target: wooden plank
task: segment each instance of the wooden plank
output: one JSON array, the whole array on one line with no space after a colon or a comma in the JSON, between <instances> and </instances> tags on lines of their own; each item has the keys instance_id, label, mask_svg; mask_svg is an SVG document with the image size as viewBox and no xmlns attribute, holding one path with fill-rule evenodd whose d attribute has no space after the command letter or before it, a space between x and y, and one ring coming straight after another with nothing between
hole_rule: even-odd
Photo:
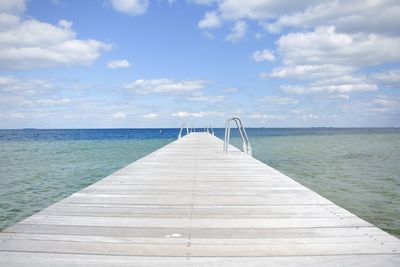
<instances>
[{"instance_id":1,"label":"wooden plank","mask_svg":"<svg viewBox=\"0 0 400 267\"><path fill-rule=\"evenodd\" d=\"M222 154L222 141L208 134L194 133L172 143L133 163L92 185L70 196L34 215L4 230L0 235L0 266L71 266L114 266L286 266L348 266L358 264L364 266L400 266L400 241L324 198L274 169L232 147L229 154Z\"/></svg>"},{"instance_id":2,"label":"wooden plank","mask_svg":"<svg viewBox=\"0 0 400 267\"><path fill-rule=\"evenodd\" d=\"M355 236L322 236L318 238L312 237L270 237L248 238L193 238L189 241L191 245L248 245L291 244L315 244L324 243L328 244L333 243L337 244L342 243L369 243L374 244L377 242L392 243L396 243L397 241L394 237L386 235L377 236L373 238L366 235L359 235ZM7 240L11 239L16 240L32 240L55 241L84 242L94 242L123 243L146 244L187 244L188 234L183 234L175 233L167 235L170 238L160 237L134 237L116 236L94 235L85 235L57 234L59 235L49 234L21 233L0 233L0 240Z\"/></svg>"},{"instance_id":3,"label":"wooden plank","mask_svg":"<svg viewBox=\"0 0 400 267\"><path fill-rule=\"evenodd\" d=\"M199 266L246 266L253 267L276 266L309 266L316 267L325 266L329 267L348 266L361 266L365 267L380 266L396 267L400 265L400 255L354 255L316 256L286 257L148 257L97 255L79 254L37 253L24 253L24 257L21 257L21 253L17 252L0 252L0 265L5 266L83 266L124 266L147 267L172 266L176 267Z\"/></svg>"}]
</instances>

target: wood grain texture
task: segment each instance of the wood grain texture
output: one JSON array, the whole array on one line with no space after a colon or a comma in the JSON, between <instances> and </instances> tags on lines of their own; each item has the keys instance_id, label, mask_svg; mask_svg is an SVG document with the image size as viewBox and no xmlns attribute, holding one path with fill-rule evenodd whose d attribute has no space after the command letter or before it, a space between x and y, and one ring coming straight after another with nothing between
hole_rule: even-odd
<instances>
[{"instance_id":1,"label":"wood grain texture","mask_svg":"<svg viewBox=\"0 0 400 267\"><path fill-rule=\"evenodd\" d=\"M162 148L26 219L4 230L0 235L0 266L200 266L349 266L353 265L368 266L400 266L400 244L399 240L342 208L272 168L232 147L228 155L222 153L222 141L212 135L203 133L192 133Z\"/></svg>"}]
</instances>

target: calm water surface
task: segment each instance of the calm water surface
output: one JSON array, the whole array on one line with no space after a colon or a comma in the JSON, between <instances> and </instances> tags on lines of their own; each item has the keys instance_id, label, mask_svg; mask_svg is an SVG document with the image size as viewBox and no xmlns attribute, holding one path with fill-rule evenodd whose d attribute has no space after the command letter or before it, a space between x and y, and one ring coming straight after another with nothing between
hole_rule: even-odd
<instances>
[{"instance_id":1,"label":"calm water surface","mask_svg":"<svg viewBox=\"0 0 400 267\"><path fill-rule=\"evenodd\" d=\"M253 156L284 173L327 198L370 222L395 235L400 236L400 129L346 129L313 128L309 129L247 129L253 148ZM97 181L124 166L150 153L175 139L178 133L178 129L99 129L95 130L0 130L0 230ZM222 137L223 129L216 129L216 135ZM239 139L234 137L232 143L240 145Z\"/></svg>"}]
</instances>

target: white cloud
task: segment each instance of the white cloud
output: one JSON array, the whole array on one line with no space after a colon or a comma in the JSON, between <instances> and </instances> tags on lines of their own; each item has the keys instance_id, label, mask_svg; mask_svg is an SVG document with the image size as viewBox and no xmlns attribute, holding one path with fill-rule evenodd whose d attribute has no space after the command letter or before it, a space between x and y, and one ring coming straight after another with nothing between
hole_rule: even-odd
<instances>
[{"instance_id":1,"label":"white cloud","mask_svg":"<svg viewBox=\"0 0 400 267\"><path fill-rule=\"evenodd\" d=\"M270 74L265 74L266 76L276 78L294 78L304 80L317 79L322 78L339 76L346 75L355 71L355 67L344 66L338 65L320 64L322 65L295 65L285 66L274 68Z\"/></svg>"},{"instance_id":2,"label":"white cloud","mask_svg":"<svg viewBox=\"0 0 400 267\"><path fill-rule=\"evenodd\" d=\"M183 111L179 111L179 112L172 113L171 116L175 117L179 117L183 118L188 117L204 117L205 112L198 112L192 113Z\"/></svg>"},{"instance_id":3,"label":"white cloud","mask_svg":"<svg viewBox=\"0 0 400 267\"><path fill-rule=\"evenodd\" d=\"M26 117L23 113L17 112L0 112L0 119L24 119Z\"/></svg>"},{"instance_id":4,"label":"white cloud","mask_svg":"<svg viewBox=\"0 0 400 267\"><path fill-rule=\"evenodd\" d=\"M400 32L400 21L398 18L400 15L400 7L397 0L374 1L356 0L349 1L345 0L337 0L335 1L329 1L321 2L317 5L309 7L302 11L284 15L279 17L277 21L266 26L269 31L274 32L278 31L284 27L307 28L311 28L323 25L334 25L339 32L356 33L362 32L365 33L397 34Z\"/></svg>"},{"instance_id":5,"label":"white cloud","mask_svg":"<svg viewBox=\"0 0 400 267\"><path fill-rule=\"evenodd\" d=\"M112 7L117 11L128 14L133 15L140 15L145 14L149 6L149 0L111 0Z\"/></svg>"},{"instance_id":6,"label":"white cloud","mask_svg":"<svg viewBox=\"0 0 400 267\"><path fill-rule=\"evenodd\" d=\"M307 114L305 114L300 117L304 120L311 119L319 119L320 117L321 116L311 113Z\"/></svg>"},{"instance_id":7,"label":"white cloud","mask_svg":"<svg viewBox=\"0 0 400 267\"><path fill-rule=\"evenodd\" d=\"M285 118L284 116L278 115L274 115L259 113L253 113L248 116L248 117L252 119L265 120L280 120Z\"/></svg>"},{"instance_id":8,"label":"white cloud","mask_svg":"<svg viewBox=\"0 0 400 267\"><path fill-rule=\"evenodd\" d=\"M273 69L270 74L266 73L261 74L263 78L292 78L302 80L310 80L310 84L288 85L281 86L281 90L287 93L304 94L309 93L318 94L322 94L326 93L331 94L344 95L348 98L348 94L355 92L372 92L378 89L377 85L370 79L365 76L357 74L358 70L364 67L374 65L400 60L400 38L387 36L380 36L373 34L355 34L337 33L334 27L319 27L315 31L305 32L290 33L279 38L277 42L279 52L281 56L283 65ZM374 78L376 82L380 78L384 77L383 75L378 75ZM390 76L395 76L395 73Z\"/></svg>"},{"instance_id":9,"label":"white cloud","mask_svg":"<svg viewBox=\"0 0 400 267\"><path fill-rule=\"evenodd\" d=\"M292 109L288 111L293 114L301 114L307 111L303 109Z\"/></svg>"},{"instance_id":10,"label":"white cloud","mask_svg":"<svg viewBox=\"0 0 400 267\"><path fill-rule=\"evenodd\" d=\"M235 25L226 39L229 41L236 41L240 39L245 35L247 28L246 20L254 20L262 23L267 20L276 18L288 12L299 11L303 10L306 7L311 4L320 2L317 0L306 0L302 1L282 0L278 1L270 0L249 0L245 1L241 0L187 0L190 2L198 4L210 5L217 4L216 8L206 13L203 19L199 22L199 26L203 26L204 28L208 25L216 25L220 26L222 22L227 20L234 21Z\"/></svg>"},{"instance_id":11,"label":"white cloud","mask_svg":"<svg viewBox=\"0 0 400 267\"><path fill-rule=\"evenodd\" d=\"M385 85L392 86L400 87L400 69L394 69L388 71L376 73L372 74L372 78L377 82Z\"/></svg>"},{"instance_id":12,"label":"white cloud","mask_svg":"<svg viewBox=\"0 0 400 267\"><path fill-rule=\"evenodd\" d=\"M355 92L369 92L378 90L376 84L372 83L364 76L353 76L349 75L347 76L342 76L334 78L320 80L316 82L312 83L310 88L311 92L318 92L325 91L331 93L338 93L343 94Z\"/></svg>"},{"instance_id":13,"label":"white cloud","mask_svg":"<svg viewBox=\"0 0 400 267\"><path fill-rule=\"evenodd\" d=\"M159 117L160 116L156 113L148 113L143 115L140 117L147 119L155 119Z\"/></svg>"},{"instance_id":14,"label":"white cloud","mask_svg":"<svg viewBox=\"0 0 400 267\"><path fill-rule=\"evenodd\" d=\"M21 19L17 16L11 14L1 13L0 14L0 32L1 32L16 26L19 24L20 20Z\"/></svg>"},{"instance_id":15,"label":"white cloud","mask_svg":"<svg viewBox=\"0 0 400 267\"><path fill-rule=\"evenodd\" d=\"M35 79L19 78L12 76L0 76L0 92L4 92L9 93L20 95L33 95L42 93L50 90L54 88L54 85L50 81L41 79Z\"/></svg>"},{"instance_id":16,"label":"white cloud","mask_svg":"<svg viewBox=\"0 0 400 267\"><path fill-rule=\"evenodd\" d=\"M149 80L139 79L132 83L122 85L124 88L129 90L137 94L141 94L164 93L184 93L197 91L202 89L210 82L205 80L192 80L176 81L168 79L153 79Z\"/></svg>"},{"instance_id":17,"label":"white cloud","mask_svg":"<svg viewBox=\"0 0 400 267\"><path fill-rule=\"evenodd\" d=\"M295 105L299 103L299 101L295 99L288 97L270 96L266 96L258 100L258 101L267 103L271 104L284 105L294 104Z\"/></svg>"},{"instance_id":18,"label":"white cloud","mask_svg":"<svg viewBox=\"0 0 400 267\"><path fill-rule=\"evenodd\" d=\"M304 114L298 117L301 118L303 120L313 120L326 119L330 119L328 120L334 119L338 117L336 114L329 115L321 114L307 113L309 114Z\"/></svg>"},{"instance_id":19,"label":"white cloud","mask_svg":"<svg viewBox=\"0 0 400 267\"><path fill-rule=\"evenodd\" d=\"M219 17L216 13L217 12L207 12L201 21L199 21L198 26L200 29L211 28L217 28L221 26L221 21Z\"/></svg>"},{"instance_id":20,"label":"white cloud","mask_svg":"<svg viewBox=\"0 0 400 267\"><path fill-rule=\"evenodd\" d=\"M219 9L223 17L229 19L245 19L264 20L274 18L284 13L301 10L309 5L309 4L318 2L320 1L314 0L305 0L301 1L283 0L278 1L272 0L249 0L245 1L239 0L223 0L219 2Z\"/></svg>"},{"instance_id":21,"label":"white cloud","mask_svg":"<svg viewBox=\"0 0 400 267\"><path fill-rule=\"evenodd\" d=\"M400 38L394 37L381 36L374 34L351 34L337 33L334 27L318 27L315 31L291 33L281 37L277 42L279 51L283 58L284 65L316 65L321 64L336 65L355 66L360 67L396 61L400 60Z\"/></svg>"},{"instance_id":22,"label":"white cloud","mask_svg":"<svg viewBox=\"0 0 400 267\"><path fill-rule=\"evenodd\" d=\"M16 118L21 119L25 118L25 115L21 113L11 113L10 116L12 118Z\"/></svg>"},{"instance_id":23,"label":"white cloud","mask_svg":"<svg viewBox=\"0 0 400 267\"><path fill-rule=\"evenodd\" d=\"M112 115L112 116L117 119L125 119L126 117L126 113L122 112L117 112Z\"/></svg>"},{"instance_id":24,"label":"white cloud","mask_svg":"<svg viewBox=\"0 0 400 267\"><path fill-rule=\"evenodd\" d=\"M51 24L40 22L36 20L27 20L20 22L8 24L8 28L4 29L0 32L0 67L2 69L27 69L71 65L89 65L99 57L102 50L109 49L110 46L95 40L82 40L76 39L76 34L71 28L72 23L61 19L57 26Z\"/></svg>"},{"instance_id":25,"label":"white cloud","mask_svg":"<svg viewBox=\"0 0 400 267\"><path fill-rule=\"evenodd\" d=\"M266 61L274 61L275 59L274 53L272 51L265 49L263 50L259 50L254 52L252 56L253 60L257 62Z\"/></svg>"},{"instance_id":26,"label":"white cloud","mask_svg":"<svg viewBox=\"0 0 400 267\"><path fill-rule=\"evenodd\" d=\"M320 80L311 83L307 85L287 85L281 86L281 90L287 93L301 94L312 93L326 93L347 94L355 92L370 92L375 91L379 88L375 85L377 84L372 83L364 76L353 76L349 75L327 79Z\"/></svg>"},{"instance_id":27,"label":"white cloud","mask_svg":"<svg viewBox=\"0 0 400 267\"><path fill-rule=\"evenodd\" d=\"M387 113L392 114L400 112L400 99L397 97L388 96L384 95L379 95L381 96L378 96L369 103L367 103L366 110L366 112L377 113Z\"/></svg>"},{"instance_id":28,"label":"white cloud","mask_svg":"<svg viewBox=\"0 0 400 267\"><path fill-rule=\"evenodd\" d=\"M387 108L400 108L398 101L397 101L394 99L387 96L379 96L379 97L374 99L372 102L373 104L381 106Z\"/></svg>"},{"instance_id":29,"label":"white cloud","mask_svg":"<svg viewBox=\"0 0 400 267\"><path fill-rule=\"evenodd\" d=\"M356 113L360 113L365 115L388 114L395 114L400 112L400 98L396 96L379 95L374 98L367 100L357 100L351 103L348 103L342 106L343 111L347 112Z\"/></svg>"},{"instance_id":30,"label":"white cloud","mask_svg":"<svg viewBox=\"0 0 400 267\"><path fill-rule=\"evenodd\" d=\"M53 106L64 105L69 103L72 101L68 98L54 98L52 99L40 99L36 101L36 104L40 105L49 106Z\"/></svg>"},{"instance_id":31,"label":"white cloud","mask_svg":"<svg viewBox=\"0 0 400 267\"><path fill-rule=\"evenodd\" d=\"M107 63L107 67L112 69L121 68L129 68L131 66L130 62L129 62L126 60L112 60Z\"/></svg>"},{"instance_id":32,"label":"white cloud","mask_svg":"<svg viewBox=\"0 0 400 267\"><path fill-rule=\"evenodd\" d=\"M198 112L192 112L180 111L178 112L172 113L171 116L176 117L184 118L188 117L201 118L211 116L222 116L222 114L218 112L206 112L202 111Z\"/></svg>"},{"instance_id":33,"label":"white cloud","mask_svg":"<svg viewBox=\"0 0 400 267\"><path fill-rule=\"evenodd\" d=\"M225 101L225 97L223 96L208 96L201 94L203 93L197 93L199 94L194 94L194 95L187 98L186 99L190 101L205 102L214 103L223 102Z\"/></svg>"},{"instance_id":34,"label":"white cloud","mask_svg":"<svg viewBox=\"0 0 400 267\"><path fill-rule=\"evenodd\" d=\"M359 0L348 1L348 0L323 1L313 0L300 1L284 0L279 1L269 0L250 0L246 1L238 0L222 0L217 2L218 8L212 12L218 12L223 20L254 20L263 24L267 30L274 33L280 31L283 27L305 28L310 29L320 26L335 26L339 32L354 33L375 33L395 35L399 33L400 25L398 18L400 14L400 7L397 0L375 0L371 1ZM213 1L203 1L212 3Z\"/></svg>"},{"instance_id":35,"label":"white cloud","mask_svg":"<svg viewBox=\"0 0 400 267\"><path fill-rule=\"evenodd\" d=\"M25 0L1 0L0 3L0 13L16 14L20 14L24 12L26 8L26 5Z\"/></svg>"},{"instance_id":36,"label":"white cloud","mask_svg":"<svg viewBox=\"0 0 400 267\"><path fill-rule=\"evenodd\" d=\"M226 40L232 42L236 42L242 39L246 34L246 33L248 26L246 22L244 21L237 21L231 29L231 32L227 35Z\"/></svg>"}]
</instances>

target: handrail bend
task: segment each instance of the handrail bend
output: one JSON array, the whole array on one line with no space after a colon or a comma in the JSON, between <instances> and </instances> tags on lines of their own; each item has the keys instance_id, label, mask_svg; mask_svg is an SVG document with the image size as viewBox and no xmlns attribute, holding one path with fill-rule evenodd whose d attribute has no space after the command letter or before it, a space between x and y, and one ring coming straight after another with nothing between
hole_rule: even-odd
<instances>
[{"instance_id":1,"label":"handrail bend","mask_svg":"<svg viewBox=\"0 0 400 267\"><path fill-rule=\"evenodd\" d=\"M182 132L185 126L186 130L186 134L189 134L190 132L188 127L186 123L183 123L181 127L179 133L178 138L179 140L182 136Z\"/></svg>"},{"instance_id":2,"label":"handrail bend","mask_svg":"<svg viewBox=\"0 0 400 267\"><path fill-rule=\"evenodd\" d=\"M247 134L243 125L240 119L241 118L234 117L226 120L225 129L225 133L224 144L223 149L224 153L228 153L229 144L230 140L230 128L231 130L230 121L234 121L238 129L243 145L243 152L251 156L252 154L252 150Z\"/></svg>"},{"instance_id":3,"label":"handrail bend","mask_svg":"<svg viewBox=\"0 0 400 267\"><path fill-rule=\"evenodd\" d=\"M210 134L214 135L214 131L211 125L210 125L206 127L204 131Z\"/></svg>"}]
</instances>

